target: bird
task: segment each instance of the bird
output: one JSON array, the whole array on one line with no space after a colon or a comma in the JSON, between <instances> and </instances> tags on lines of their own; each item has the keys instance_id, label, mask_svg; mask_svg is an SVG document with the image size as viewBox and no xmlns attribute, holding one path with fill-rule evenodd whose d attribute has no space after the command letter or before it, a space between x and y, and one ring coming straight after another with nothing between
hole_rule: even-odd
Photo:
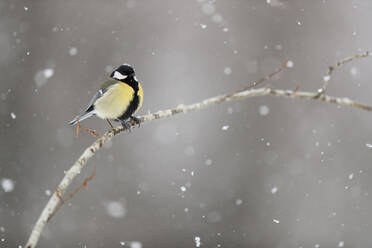
<instances>
[{"instance_id":1,"label":"bird","mask_svg":"<svg viewBox=\"0 0 372 248\"><path fill-rule=\"evenodd\" d=\"M110 120L118 121L129 130L132 129L127 120L129 119L140 125L140 119L133 115L141 108L143 101L143 90L139 82L136 77L135 72L132 66L128 64L121 65L112 72L108 80L103 83L100 88L92 98L85 112L79 115L69 122L70 125L74 125L92 116L96 116L107 121L112 129L113 127Z\"/></svg>"}]
</instances>

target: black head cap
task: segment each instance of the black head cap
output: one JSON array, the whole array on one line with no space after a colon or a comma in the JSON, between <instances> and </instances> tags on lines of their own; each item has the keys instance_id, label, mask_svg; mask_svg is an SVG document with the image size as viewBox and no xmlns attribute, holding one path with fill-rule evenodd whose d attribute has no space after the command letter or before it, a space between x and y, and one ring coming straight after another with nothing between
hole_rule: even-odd
<instances>
[{"instance_id":1,"label":"black head cap","mask_svg":"<svg viewBox=\"0 0 372 248\"><path fill-rule=\"evenodd\" d=\"M121 81L125 80L126 78L130 78L135 76L135 73L134 68L127 64L124 64L120 66L111 73L110 77L115 79Z\"/></svg>"}]
</instances>

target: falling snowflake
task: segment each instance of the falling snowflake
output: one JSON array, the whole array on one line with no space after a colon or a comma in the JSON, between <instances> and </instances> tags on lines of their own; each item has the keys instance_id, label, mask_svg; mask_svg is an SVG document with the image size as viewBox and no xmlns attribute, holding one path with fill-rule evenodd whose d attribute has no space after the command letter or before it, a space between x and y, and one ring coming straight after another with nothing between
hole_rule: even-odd
<instances>
[{"instance_id":1,"label":"falling snowflake","mask_svg":"<svg viewBox=\"0 0 372 248\"><path fill-rule=\"evenodd\" d=\"M222 127L223 128L221 129L225 131L229 129L229 125L225 125Z\"/></svg>"},{"instance_id":2,"label":"falling snowflake","mask_svg":"<svg viewBox=\"0 0 372 248\"><path fill-rule=\"evenodd\" d=\"M12 180L8 178L3 178L1 181L1 185L5 193L6 192L12 192L14 189L14 184L13 180Z\"/></svg>"},{"instance_id":3,"label":"falling snowflake","mask_svg":"<svg viewBox=\"0 0 372 248\"><path fill-rule=\"evenodd\" d=\"M70 47L69 50L69 55L71 56L75 56L77 54L78 50L76 47Z\"/></svg>"},{"instance_id":4,"label":"falling snowflake","mask_svg":"<svg viewBox=\"0 0 372 248\"><path fill-rule=\"evenodd\" d=\"M289 68L293 68L294 66L294 62L290 60L288 62L287 60L286 67Z\"/></svg>"},{"instance_id":5,"label":"falling snowflake","mask_svg":"<svg viewBox=\"0 0 372 248\"><path fill-rule=\"evenodd\" d=\"M345 244L344 241L339 241L338 246L339 247L344 247Z\"/></svg>"},{"instance_id":6,"label":"falling snowflake","mask_svg":"<svg viewBox=\"0 0 372 248\"><path fill-rule=\"evenodd\" d=\"M268 106L264 105L262 105L259 107L259 111L260 115L265 116L269 113L269 109Z\"/></svg>"},{"instance_id":7,"label":"falling snowflake","mask_svg":"<svg viewBox=\"0 0 372 248\"><path fill-rule=\"evenodd\" d=\"M37 72L34 76L34 80L36 84L37 87L40 87L46 84L49 78L51 78L54 74L54 70L51 68L48 68L41 70Z\"/></svg>"},{"instance_id":8,"label":"falling snowflake","mask_svg":"<svg viewBox=\"0 0 372 248\"><path fill-rule=\"evenodd\" d=\"M206 29L207 28L207 24L200 24L200 26L202 29Z\"/></svg>"},{"instance_id":9,"label":"falling snowflake","mask_svg":"<svg viewBox=\"0 0 372 248\"><path fill-rule=\"evenodd\" d=\"M125 207L123 203L119 201L111 201L105 204L107 214L114 218L121 218L125 216L126 215L126 211Z\"/></svg>"},{"instance_id":10,"label":"falling snowflake","mask_svg":"<svg viewBox=\"0 0 372 248\"><path fill-rule=\"evenodd\" d=\"M225 67L224 70L224 74L226 75L230 75L232 73L232 69L229 67Z\"/></svg>"},{"instance_id":11,"label":"falling snowflake","mask_svg":"<svg viewBox=\"0 0 372 248\"><path fill-rule=\"evenodd\" d=\"M130 248L142 248L142 243L138 241L134 241L130 242Z\"/></svg>"},{"instance_id":12,"label":"falling snowflake","mask_svg":"<svg viewBox=\"0 0 372 248\"><path fill-rule=\"evenodd\" d=\"M276 194L278 191L278 187L274 186L275 187L271 188L271 192L272 194Z\"/></svg>"},{"instance_id":13,"label":"falling snowflake","mask_svg":"<svg viewBox=\"0 0 372 248\"><path fill-rule=\"evenodd\" d=\"M201 245L201 241L200 237L196 236L194 239L195 241L195 245L196 247L200 247Z\"/></svg>"}]
</instances>

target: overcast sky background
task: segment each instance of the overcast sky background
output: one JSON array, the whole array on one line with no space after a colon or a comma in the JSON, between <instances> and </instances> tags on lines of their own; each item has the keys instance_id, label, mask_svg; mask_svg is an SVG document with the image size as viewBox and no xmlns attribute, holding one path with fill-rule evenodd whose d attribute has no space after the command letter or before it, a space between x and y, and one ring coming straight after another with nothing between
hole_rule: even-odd
<instances>
[{"instance_id":1,"label":"overcast sky background","mask_svg":"<svg viewBox=\"0 0 372 248\"><path fill-rule=\"evenodd\" d=\"M67 170L83 151L95 138L82 131L77 139L74 128L67 124L74 116L84 110L97 89L114 67L124 63L133 65L144 90L145 98L141 114L190 103L247 86L290 59L295 66L268 83L274 88L295 89L298 84L301 90L317 91L328 66L345 57L371 49L372 2L368 0L276 0L182 1L178 0L146 1L123 0L105 1L31 1L9 0L0 3L0 247L17 247L24 244L42 209ZM372 217L372 149L371 114L357 109L318 102L269 97L260 97L213 106L207 109L145 124L129 133L118 135L92 158L71 189L79 185L96 166L97 176L57 213L42 234L38 247L144 247L254 247L258 248L319 247L371 247ZM371 58L354 61L336 71L330 82L328 94L349 97L371 105ZM109 128L105 121L93 118L82 122L85 126L103 133Z\"/></svg>"}]
</instances>

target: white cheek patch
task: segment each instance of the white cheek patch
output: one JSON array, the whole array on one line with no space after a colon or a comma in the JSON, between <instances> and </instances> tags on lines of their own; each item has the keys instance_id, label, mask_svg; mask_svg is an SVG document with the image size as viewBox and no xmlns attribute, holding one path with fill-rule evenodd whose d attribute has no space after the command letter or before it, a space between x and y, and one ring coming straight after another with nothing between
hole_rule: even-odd
<instances>
[{"instance_id":1,"label":"white cheek patch","mask_svg":"<svg viewBox=\"0 0 372 248\"><path fill-rule=\"evenodd\" d=\"M138 81L137 77L135 75L134 77L135 81Z\"/></svg>"},{"instance_id":2,"label":"white cheek patch","mask_svg":"<svg viewBox=\"0 0 372 248\"><path fill-rule=\"evenodd\" d=\"M126 76L121 74L120 72L116 71L115 71L113 76L115 79L122 80L126 78L128 77Z\"/></svg>"}]
</instances>

